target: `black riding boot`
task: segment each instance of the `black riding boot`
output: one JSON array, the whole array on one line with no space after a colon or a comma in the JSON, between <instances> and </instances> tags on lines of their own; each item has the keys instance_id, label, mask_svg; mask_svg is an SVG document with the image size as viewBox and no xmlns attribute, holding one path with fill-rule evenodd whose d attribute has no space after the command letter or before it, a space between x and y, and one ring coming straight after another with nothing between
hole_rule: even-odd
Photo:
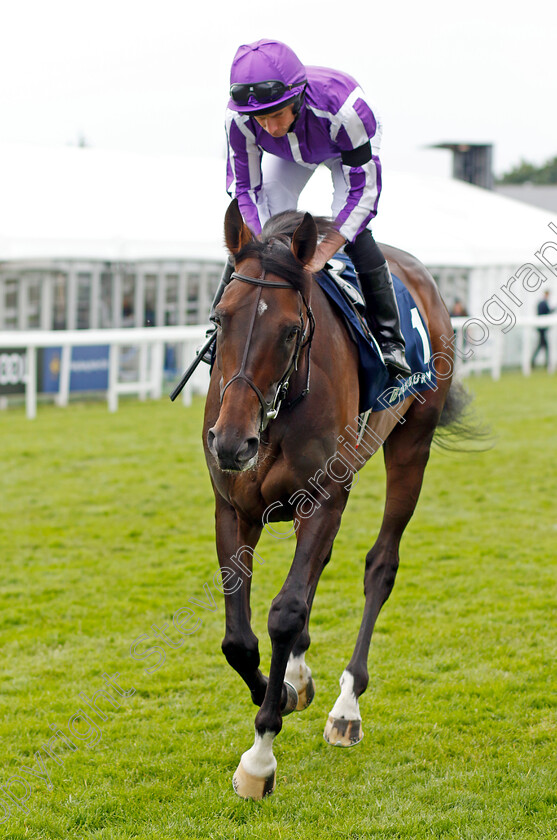
<instances>
[{"instance_id":1,"label":"black riding boot","mask_svg":"<svg viewBox=\"0 0 557 840\"><path fill-rule=\"evenodd\" d=\"M234 264L229 258L225 265L222 276L214 296L211 307L212 312L220 300L234 270ZM214 345L207 350L202 357L202 361L208 364L212 363ZM206 339L217 331L215 326L206 331Z\"/></svg>"},{"instance_id":2,"label":"black riding boot","mask_svg":"<svg viewBox=\"0 0 557 840\"><path fill-rule=\"evenodd\" d=\"M381 349L387 370L393 378L399 375L406 379L412 374L405 357L405 341L401 331L399 311L394 291L393 284L387 262L383 264L369 272L358 273L358 275L366 305L366 315L374 335Z\"/></svg>"}]
</instances>

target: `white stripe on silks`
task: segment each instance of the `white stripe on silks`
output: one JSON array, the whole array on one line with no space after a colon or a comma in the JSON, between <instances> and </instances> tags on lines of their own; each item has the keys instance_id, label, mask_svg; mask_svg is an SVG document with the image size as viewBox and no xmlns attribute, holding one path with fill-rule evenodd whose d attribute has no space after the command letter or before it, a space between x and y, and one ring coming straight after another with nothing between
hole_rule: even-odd
<instances>
[{"instance_id":1,"label":"white stripe on silks","mask_svg":"<svg viewBox=\"0 0 557 840\"><path fill-rule=\"evenodd\" d=\"M236 175L234 165L234 154L232 150L230 150L228 159L230 164L230 168L233 176L232 180L228 188L228 194L232 197L236 197Z\"/></svg>"},{"instance_id":2,"label":"white stripe on silks","mask_svg":"<svg viewBox=\"0 0 557 840\"><path fill-rule=\"evenodd\" d=\"M379 154L382 138L382 132L383 128L382 123L375 114L376 122L376 129L375 133L371 139L372 151L373 155L378 156Z\"/></svg>"},{"instance_id":3,"label":"white stripe on silks","mask_svg":"<svg viewBox=\"0 0 557 840\"><path fill-rule=\"evenodd\" d=\"M286 135L289 142L292 155L294 161L298 164L306 167L312 169L316 168L317 164L309 163L305 162L302 157L299 145L299 141L294 132L290 132Z\"/></svg>"},{"instance_id":4,"label":"white stripe on silks","mask_svg":"<svg viewBox=\"0 0 557 840\"><path fill-rule=\"evenodd\" d=\"M329 133L331 140L335 143L340 128L344 127L355 149L366 143L369 138L365 126L353 106L356 100L364 97L363 91L360 87L356 87L349 95L336 114L310 106L308 106L313 113L318 117L328 120L330 124Z\"/></svg>"},{"instance_id":5,"label":"white stripe on silks","mask_svg":"<svg viewBox=\"0 0 557 840\"><path fill-rule=\"evenodd\" d=\"M335 115L331 112L316 108L308 103L307 106L317 117L326 119L331 122L335 120Z\"/></svg>"},{"instance_id":6,"label":"white stripe on silks","mask_svg":"<svg viewBox=\"0 0 557 840\"><path fill-rule=\"evenodd\" d=\"M237 115L233 118L235 123L241 132L249 140L255 144L255 136L254 134L247 125L248 119L247 115Z\"/></svg>"},{"instance_id":7,"label":"white stripe on silks","mask_svg":"<svg viewBox=\"0 0 557 840\"><path fill-rule=\"evenodd\" d=\"M319 118L326 119L329 123L329 135L332 141L336 141L337 134L340 128L341 124L338 114L334 114L330 112L319 109L308 104L308 108Z\"/></svg>"},{"instance_id":8,"label":"white stripe on silks","mask_svg":"<svg viewBox=\"0 0 557 840\"><path fill-rule=\"evenodd\" d=\"M254 152L248 149L248 164L250 187L253 189L261 185L262 176L261 175L261 155L260 151Z\"/></svg>"},{"instance_id":9,"label":"white stripe on silks","mask_svg":"<svg viewBox=\"0 0 557 840\"><path fill-rule=\"evenodd\" d=\"M351 141L353 148L357 148L366 143L370 139L364 124L353 106L357 99L363 98L363 92L359 86L353 90L339 110L337 117L340 125L344 127ZM332 140L334 139L331 133Z\"/></svg>"},{"instance_id":10,"label":"white stripe on silks","mask_svg":"<svg viewBox=\"0 0 557 840\"><path fill-rule=\"evenodd\" d=\"M226 135L228 140L227 145L228 161L233 178L228 188L229 195L233 197L236 195L236 185L237 181L236 177L235 160L235 153L230 142L230 128L232 121L232 112L227 111L226 116Z\"/></svg>"},{"instance_id":11,"label":"white stripe on silks","mask_svg":"<svg viewBox=\"0 0 557 840\"><path fill-rule=\"evenodd\" d=\"M363 221L370 213L373 209L377 196L377 172L374 161L371 160L359 168L365 171L366 177L366 181L364 189L358 202L339 230L341 234L351 242Z\"/></svg>"},{"instance_id":12,"label":"white stripe on silks","mask_svg":"<svg viewBox=\"0 0 557 840\"><path fill-rule=\"evenodd\" d=\"M263 185L259 191L250 191L250 196L256 208L261 228L268 221L272 214L269 210L268 201L268 196Z\"/></svg>"},{"instance_id":13,"label":"white stripe on silks","mask_svg":"<svg viewBox=\"0 0 557 840\"><path fill-rule=\"evenodd\" d=\"M230 137L232 123L234 123L241 133L245 136L247 140L255 144L255 135L246 124L248 119L246 115L241 115L229 110L226 113L226 132L228 137Z\"/></svg>"},{"instance_id":14,"label":"white stripe on silks","mask_svg":"<svg viewBox=\"0 0 557 840\"><path fill-rule=\"evenodd\" d=\"M261 166L261 162L262 152L256 144L255 141L255 137L252 132L247 129L245 135L247 139L246 146L246 150L248 158L248 165L250 188L253 189L261 185L262 181Z\"/></svg>"},{"instance_id":15,"label":"white stripe on silks","mask_svg":"<svg viewBox=\"0 0 557 840\"><path fill-rule=\"evenodd\" d=\"M228 137L230 134L230 128L235 116L235 112L231 111L232 110L227 110L225 116L226 133Z\"/></svg>"},{"instance_id":16,"label":"white stripe on silks","mask_svg":"<svg viewBox=\"0 0 557 840\"><path fill-rule=\"evenodd\" d=\"M231 118L235 123L237 127L246 139L246 152L248 159L249 185L252 190L261 184L261 151L257 145L255 135L250 129L247 124L249 117L246 115L236 115ZM236 176L235 169L233 174Z\"/></svg>"}]
</instances>

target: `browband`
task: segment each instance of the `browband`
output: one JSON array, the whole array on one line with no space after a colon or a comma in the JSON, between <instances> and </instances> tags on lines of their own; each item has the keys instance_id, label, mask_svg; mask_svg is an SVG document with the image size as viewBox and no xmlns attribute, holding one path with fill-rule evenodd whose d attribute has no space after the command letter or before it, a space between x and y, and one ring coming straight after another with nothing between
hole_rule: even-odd
<instances>
[{"instance_id":1,"label":"browband","mask_svg":"<svg viewBox=\"0 0 557 840\"><path fill-rule=\"evenodd\" d=\"M264 280L265 271L261 278L254 278L241 274L237 272L233 272L230 276L229 282L234 279L237 279L250 284L258 286L264 286L276 288L288 288L297 291L291 283L283 283Z\"/></svg>"}]
</instances>

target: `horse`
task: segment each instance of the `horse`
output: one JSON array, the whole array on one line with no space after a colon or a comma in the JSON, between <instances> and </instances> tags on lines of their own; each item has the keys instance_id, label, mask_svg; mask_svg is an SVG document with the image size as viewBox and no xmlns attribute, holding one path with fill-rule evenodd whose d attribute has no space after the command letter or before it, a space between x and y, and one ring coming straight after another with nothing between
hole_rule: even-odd
<instances>
[{"instance_id":1,"label":"horse","mask_svg":"<svg viewBox=\"0 0 557 840\"><path fill-rule=\"evenodd\" d=\"M221 648L227 660L245 682L257 707L254 744L242 756L232 781L235 792L244 799L261 799L275 789L277 764L272 747L285 715L310 705L316 689L305 656L310 644L309 618L319 578L329 560L355 474L382 445L386 470L386 499L380 531L365 559L363 616L354 651L340 678L340 694L327 720L324 737L330 745L352 746L363 738L359 700L368 685L367 659L373 630L380 610L392 591L399 562L399 545L404 531L415 510L435 430L456 420L463 413L452 378L451 356L447 355L447 336L453 336L449 315L431 275L417 259L397 248L382 246L391 268L411 292L430 337L432 353L439 358L437 386L420 394L410 391L394 410L371 413L367 426L358 428L359 406L358 356L356 346L328 298L305 267L311 262L319 237L327 234L332 222L292 210L269 219L258 238L246 225L234 199L225 215L225 240L235 270L211 316L217 330L216 351L206 403L203 430L204 451L215 498L216 545L219 563L218 581L225 600L225 634ZM264 528L290 521L297 546L283 586L272 602L267 622L273 652L268 677L261 673L258 640L250 625L250 585L255 561L262 562L254 550Z\"/></svg>"}]
</instances>

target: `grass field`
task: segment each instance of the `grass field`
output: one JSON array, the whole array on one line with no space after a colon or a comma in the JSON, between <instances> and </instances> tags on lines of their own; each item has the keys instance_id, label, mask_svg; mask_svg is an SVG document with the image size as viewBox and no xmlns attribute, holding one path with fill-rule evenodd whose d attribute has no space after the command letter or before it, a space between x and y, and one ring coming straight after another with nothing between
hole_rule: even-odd
<instances>
[{"instance_id":1,"label":"grass field","mask_svg":"<svg viewBox=\"0 0 557 840\"><path fill-rule=\"evenodd\" d=\"M46 405L30 423L20 409L0 413L2 452L0 537L3 559L1 628L4 671L1 705L0 821L0 834L12 838L302 838L498 838L553 838L557 835L556 698L557 389L555 380L540 372L527 379L510 374L497 383L485 378L471 379L477 414L494 431L495 448L478 454L433 452L416 514L402 542L401 566L393 594L380 616L370 655L370 687L361 702L365 739L352 750L330 748L321 737L324 723L338 692L338 679L351 654L362 610L363 557L375 538L382 510L384 475L380 456L361 474L315 600L309 657L318 690L312 707L288 718L276 743L277 791L259 804L237 799L230 782L241 753L252 744L254 713L247 690L222 657L223 603L213 586L215 610L195 608L203 624L154 671L157 653L139 662L129 655L131 642L165 623L192 598L210 605L204 586L216 572L212 498L200 442L202 400L188 410L168 402L124 402L116 415L108 415L105 404L75 404L63 410ZM253 580L253 619L266 669L270 658L266 619L269 603L282 584L293 546L265 535L258 550L265 561ZM104 702L105 721L91 711L80 692L90 698L115 672L121 689L136 689L117 709ZM49 726L72 738L78 749L58 748L58 762L40 747L64 744Z\"/></svg>"}]
</instances>

